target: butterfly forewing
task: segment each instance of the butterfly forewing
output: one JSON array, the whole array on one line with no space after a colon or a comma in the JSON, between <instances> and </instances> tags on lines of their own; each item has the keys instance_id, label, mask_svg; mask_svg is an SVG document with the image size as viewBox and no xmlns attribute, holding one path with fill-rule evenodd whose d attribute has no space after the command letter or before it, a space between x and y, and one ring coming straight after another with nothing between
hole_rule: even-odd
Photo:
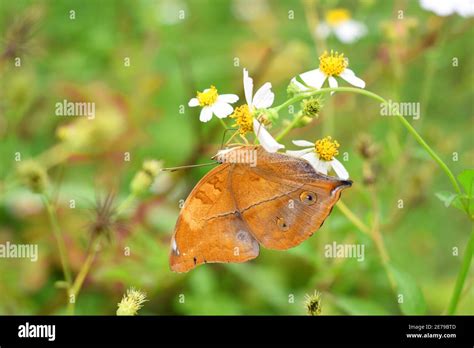
<instances>
[{"instance_id":1,"label":"butterfly forewing","mask_svg":"<svg viewBox=\"0 0 474 348\"><path fill-rule=\"evenodd\" d=\"M232 170L228 164L223 164L210 171L195 187L184 204L173 235L170 256L170 266L173 271L180 272L186 272L200 264L210 262L243 262L259 256L259 244L253 237L238 211L236 210L234 200L229 189L229 178Z\"/></svg>"}]
</instances>

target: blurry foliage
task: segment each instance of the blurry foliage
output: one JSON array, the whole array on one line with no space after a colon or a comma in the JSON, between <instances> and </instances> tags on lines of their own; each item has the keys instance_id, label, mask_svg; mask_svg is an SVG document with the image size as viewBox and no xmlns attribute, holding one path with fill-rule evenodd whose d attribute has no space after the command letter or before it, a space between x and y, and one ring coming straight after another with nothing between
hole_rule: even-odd
<instances>
[{"instance_id":1,"label":"blurry foliage","mask_svg":"<svg viewBox=\"0 0 474 348\"><path fill-rule=\"evenodd\" d=\"M62 279L61 266L44 209L39 198L17 184L15 153L21 153L22 161L39 156L48 168L50 184L73 270L77 272L85 257L87 242L87 212L98 194L112 189L124 200L133 177L146 159L157 158L169 166L207 162L218 148L223 134L216 119L207 126L199 124L195 110L185 107L184 115L178 111L197 91L211 84L242 95L241 78L242 66L250 69L257 85L271 80L278 103L285 101L288 81L297 74L315 68L322 47L316 47L306 17L333 7L346 7L369 27L368 35L352 46L343 45L333 37L325 44L350 56L350 66L366 80L369 89L392 100L420 101L422 110L421 119L412 123L458 174L474 162L472 129L473 21L455 16L441 19L421 9L416 1L318 1L317 12L307 12L308 1L265 1L262 10L250 12L258 1L218 0L172 1L16 1L0 3L0 58L1 80L0 124L0 242L39 243L40 258L37 263L15 259L0 259L0 314L64 314L64 297L54 284ZM203 265L187 274L173 274L168 267L169 240L179 211L179 202L209 169L205 167L172 173L153 192L127 211L129 226L100 251L76 305L78 314L113 314L125 290L132 285L145 291L149 299L140 314L305 314L304 297L317 289L322 293L322 314L392 314L401 313L372 241L335 209L318 234L287 253L262 249L259 258L245 264ZM368 225L374 218L370 189L376 194L380 211L381 231L387 247L397 288L405 294L404 314L436 314L445 310L461 259L451 253L455 246L462 252L471 226L461 213L448 207L466 199L472 205L472 197L452 197L446 178L399 125L389 117L379 117L379 105L361 96L340 93L326 99L318 119L286 137L287 148L291 146L290 139L317 139L330 128L351 160L345 163L355 184L343 196L344 203ZM55 104L64 100L96 102L95 121L54 116ZM324 258L324 245L332 242L365 244L365 260ZM458 312L464 314L474 314L472 270ZM397 6L405 6L406 21L396 19ZM472 187L472 171L459 179ZM185 9L186 19L176 19L178 9ZM370 144L361 144L361 138L370 133ZM14 57L21 57L21 68L14 67ZM76 209L68 209L71 198L77 201ZM452 57L458 58L459 67L452 67ZM400 198L404 201L403 209L396 208ZM124 152L130 152L130 161L124 161ZM69 11L74 9L76 18L69 19ZM124 256L124 248L129 248L131 256ZM291 9L296 19L287 18ZM123 66L128 56L131 66ZM451 160L455 151L459 160Z\"/></svg>"}]
</instances>

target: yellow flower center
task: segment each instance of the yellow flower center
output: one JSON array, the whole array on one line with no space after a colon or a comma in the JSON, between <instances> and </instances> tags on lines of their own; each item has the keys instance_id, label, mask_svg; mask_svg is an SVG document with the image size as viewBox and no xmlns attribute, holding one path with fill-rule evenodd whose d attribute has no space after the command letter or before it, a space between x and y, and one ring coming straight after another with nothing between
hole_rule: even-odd
<instances>
[{"instance_id":1,"label":"yellow flower center","mask_svg":"<svg viewBox=\"0 0 474 348\"><path fill-rule=\"evenodd\" d=\"M319 158L326 161L330 161L336 156L339 154L338 149L340 145L339 144L336 140L332 141L332 137L328 136L324 138L316 141L315 144L315 151L319 156Z\"/></svg>"},{"instance_id":2,"label":"yellow flower center","mask_svg":"<svg viewBox=\"0 0 474 348\"><path fill-rule=\"evenodd\" d=\"M197 98L201 107L213 105L216 101L218 97L217 88L216 90L215 86L211 86L207 91L201 92L197 92Z\"/></svg>"},{"instance_id":3,"label":"yellow flower center","mask_svg":"<svg viewBox=\"0 0 474 348\"><path fill-rule=\"evenodd\" d=\"M339 76L345 69L348 65L348 62L343 53L339 54L338 52L333 52L332 49L330 55L326 50L319 58L320 63L319 65L319 69L328 76Z\"/></svg>"},{"instance_id":4,"label":"yellow flower center","mask_svg":"<svg viewBox=\"0 0 474 348\"><path fill-rule=\"evenodd\" d=\"M245 135L248 131L249 132L253 131L253 116L248 105L247 104L243 104L235 109L233 113L230 117L236 120L236 122L235 126L239 126L239 131L241 135Z\"/></svg>"},{"instance_id":5,"label":"yellow flower center","mask_svg":"<svg viewBox=\"0 0 474 348\"><path fill-rule=\"evenodd\" d=\"M346 9L340 8L336 8L338 9L334 9L327 12L326 13L325 18L326 16L326 22L331 26L337 26L341 23L350 19L351 17L351 12Z\"/></svg>"}]
</instances>

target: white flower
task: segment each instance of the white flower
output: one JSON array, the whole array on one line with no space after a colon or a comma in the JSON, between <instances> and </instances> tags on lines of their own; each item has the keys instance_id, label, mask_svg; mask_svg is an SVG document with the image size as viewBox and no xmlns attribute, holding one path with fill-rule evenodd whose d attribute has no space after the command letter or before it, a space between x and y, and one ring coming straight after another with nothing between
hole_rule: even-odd
<instances>
[{"instance_id":1,"label":"white flower","mask_svg":"<svg viewBox=\"0 0 474 348\"><path fill-rule=\"evenodd\" d=\"M332 141L331 137L328 136L313 143L305 140L296 140L292 142L297 146L306 147L305 149L296 151L286 151L287 154L293 156L302 158L308 161L313 166L316 171L326 175L332 168L336 174L341 179L346 180L350 177L342 163L335 158L338 154L339 143L336 141Z\"/></svg>"},{"instance_id":2,"label":"white flower","mask_svg":"<svg viewBox=\"0 0 474 348\"><path fill-rule=\"evenodd\" d=\"M284 148L284 145L280 144L274 139L261 122L259 122L255 116L257 110L269 108L273 103L275 95L271 90L272 85L269 81L259 88L255 94L253 94L253 80L249 75L247 69L244 68L243 73L243 79L245 96L247 104L245 104L237 108L232 116L236 120L239 130L242 135L249 131L253 130L263 148L268 152L277 152L279 149Z\"/></svg>"},{"instance_id":3,"label":"white flower","mask_svg":"<svg viewBox=\"0 0 474 348\"><path fill-rule=\"evenodd\" d=\"M260 19L269 13L269 3L265 0L232 0L232 10L234 14L237 19L249 22L258 20Z\"/></svg>"},{"instance_id":4,"label":"white flower","mask_svg":"<svg viewBox=\"0 0 474 348\"><path fill-rule=\"evenodd\" d=\"M224 118L228 116L233 112L233 108L230 104L234 103L240 98L234 94L225 94L219 95L216 88L213 86L201 92L197 92L197 96L189 101L188 105L191 107L201 106L202 108L200 115L200 122L207 122L211 120L213 113L219 118Z\"/></svg>"},{"instance_id":5,"label":"white flower","mask_svg":"<svg viewBox=\"0 0 474 348\"><path fill-rule=\"evenodd\" d=\"M448 16L456 13L463 17L470 17L474 16L474 0L420 0L420 5L423 9L434 12L437 16Z\"/></svg>"},{"instance_id":6,"label":"white flower","mask_svg":"<svg viewBox=\"0 0 474 348\"><path fill-rule=\"evenodd\" d=\"M348 62L344 55L331 51L331 53L325 52L319 58L320 63L318 69L312 70L301 74L300 77L305 84L313 88L320 89L326 80L328 79L330 88L334 88L338 87L338 83L335 77L340 77L354 86L361 88L365 88L365 82L355 75L355 74L351 69L347 68ZM294 78L290 81L300 89L300 90L305 91L309 89Z\"/></svg>"},{"instance_id":7,"label":"white flower","mask_svg":"<svg viewBox=\"0 0 474 348\"><path fill-rule=\"evenodd\" d=\"M361 22L352 19L349 11L345 9L334 9L327 12L325 21L320 23L316 28L316 34L320 37L324 39L328 37L333 32L337 39L343 43L351 44L367 34L367 28L365 24Z\"/></svg>"}]
</instances>

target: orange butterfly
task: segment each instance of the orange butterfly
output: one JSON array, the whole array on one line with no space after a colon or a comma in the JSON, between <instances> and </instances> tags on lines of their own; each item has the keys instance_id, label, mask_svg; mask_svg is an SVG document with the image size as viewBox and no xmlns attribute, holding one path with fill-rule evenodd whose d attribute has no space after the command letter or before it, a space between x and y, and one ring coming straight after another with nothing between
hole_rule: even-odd
<instances>
[{"instance_id":1,"label":"orange butterfly","mask_svg":"<svg viewBox=\"0 0 474 348\"><path fill-rule=\"evenodd\" d=\"M188 197L179 216L171 242L170 266L173 271L186 272L203 263L224 262L245 262L258 256L260 244L266 248L284 250L294 247L308 238L319 229L339 198L342 190L352 185L352 181L339 179L317 173L307 160L279 153L269 153L258 145L235 147L221 160L222 164L213 169L199 181ZM254 151L257 160L255 165L247 163L235 163L236 159L249 158L250 151Z\"/></svg>"}]
</instances>

